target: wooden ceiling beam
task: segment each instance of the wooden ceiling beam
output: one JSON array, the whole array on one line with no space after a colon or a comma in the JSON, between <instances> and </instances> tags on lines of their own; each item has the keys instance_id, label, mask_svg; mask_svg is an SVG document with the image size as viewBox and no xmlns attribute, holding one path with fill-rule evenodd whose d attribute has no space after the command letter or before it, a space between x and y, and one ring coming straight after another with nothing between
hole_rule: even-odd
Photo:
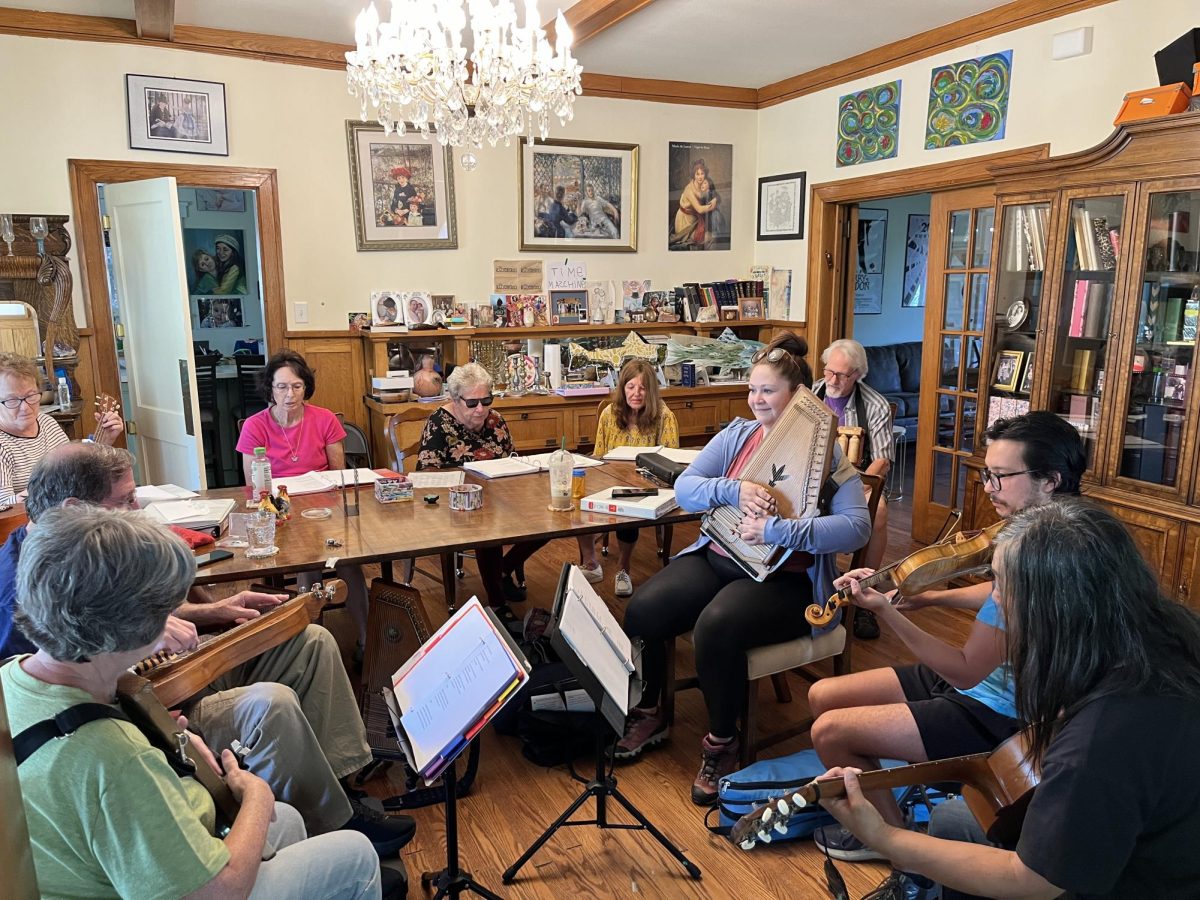
<instances>
[{"instance_id":1,"label":"wooden ceiling beam","mask_svg":"<svg viewBox=\"0 0 1200 900\"><path fill-rule=\"evenodd\" d=\"M154 40L169 41L173 39L175 20L175 0L134 0L136 31L139 38Z\"/></svg>"},{"instance_id":2,"label":"wooden ceiling beam","mask_svg":"<svg viewBox=\"0 0 1200 900\"><path fill-rule=\"evenodd\" d=\"M650 5L655 0L580 0L563 13L573 35L573 47L577 47L621 21ZM553 43L556 38L556 20L552 19L543 26L548 39Z\"/></svg>"}]
</instances>

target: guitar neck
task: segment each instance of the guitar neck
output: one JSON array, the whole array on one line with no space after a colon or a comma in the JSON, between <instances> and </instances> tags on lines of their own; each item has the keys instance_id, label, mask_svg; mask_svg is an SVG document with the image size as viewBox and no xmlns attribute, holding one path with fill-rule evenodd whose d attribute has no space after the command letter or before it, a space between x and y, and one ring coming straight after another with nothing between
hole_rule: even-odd
<instances>
[{"instance_id":1,"label":"guitar neck","mask_svg":"<svg viewBox=\"0 0 1200 900\"><path fill-rule=\"evenodd\" d=\"M859 777L859 782L864 791L895 788L941 781L949 781L976 784L991 777L987 762L991 754L986 752L978 754L862 773ZM845 796L845 782L841 777L815 780L797 790L809 804L815 804L824 799L837 799Z\"/></svg>"}]
</instances>

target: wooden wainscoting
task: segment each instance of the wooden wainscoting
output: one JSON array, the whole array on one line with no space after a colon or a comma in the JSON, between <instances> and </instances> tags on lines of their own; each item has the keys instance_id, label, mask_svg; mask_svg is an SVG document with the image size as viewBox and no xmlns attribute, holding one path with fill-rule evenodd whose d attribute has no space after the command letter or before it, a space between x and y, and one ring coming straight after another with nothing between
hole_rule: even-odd
<instances>
[{"instance_id":1,"label":"wooden wainscoting","mask_svg":"<svg viewBox=\"0 0 1200 900\"><path fill-rule=\"evenodd\" d=\"M286 332L286 343L289 348L301 354L316 372L316 389L312 403L342 413L346 421L354 424L365 431L369 431L369 419L363 400L366 389L364 377L363 343L359 334L350 332L293 332Z\"/></svg>"}]
</instances>

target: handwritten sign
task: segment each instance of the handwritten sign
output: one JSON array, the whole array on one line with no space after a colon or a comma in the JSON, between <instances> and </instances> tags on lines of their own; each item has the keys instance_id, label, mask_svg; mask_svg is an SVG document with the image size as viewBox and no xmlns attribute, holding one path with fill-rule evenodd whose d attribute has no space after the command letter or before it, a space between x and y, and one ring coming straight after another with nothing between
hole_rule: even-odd
<instances>
[{"instance_id":1,"label":"handwritten sign","mask_svg":"<svg viewBox=\"0 0 1200 900\"><path fill-rule=\"evenodd\" d=\"M587 277L587 263L564 260L562 264L550 263L546 276L547 282L547 290L585 290Z\"/></svg>"},{"instance_id":2,"label":"handwritten sign","mask_svg":"<svg viewBox=\"0 0 1200 900\"><path fill-rule=\"evenodd\" d=\"M538 293L543 292L544 272L544 262L540 260L493 260L493 292L500 294Z\"/></svg>"}]
</instances>

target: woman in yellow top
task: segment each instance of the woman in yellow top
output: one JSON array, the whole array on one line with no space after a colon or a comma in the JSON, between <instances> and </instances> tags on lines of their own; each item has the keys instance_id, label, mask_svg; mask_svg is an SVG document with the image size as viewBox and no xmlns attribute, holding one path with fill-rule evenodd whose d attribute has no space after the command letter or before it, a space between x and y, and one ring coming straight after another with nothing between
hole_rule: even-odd
<instances>
[{"instance_id":1,"label":"woman in yellow top","mask_svg":"<svg viewBox=\"0 0 1200 900\"><path fill-rule=\"evenodd\" d=\"M654 367L644 359L631 359L623 366L610 404L601 412L597 426L594 456L601 458L616 446L654 446L679 447L679 432L675 416L662 400ZM633 594L633 584L629 573L632 554L638 535L637 528L618 528L617 533L619 552L619 567L615 579L615 594L619 597L627 597ZM579 537L582 572L589 582L600 582L604 576L596 551L596 535Z\"/></svg>"}]
</instances>

